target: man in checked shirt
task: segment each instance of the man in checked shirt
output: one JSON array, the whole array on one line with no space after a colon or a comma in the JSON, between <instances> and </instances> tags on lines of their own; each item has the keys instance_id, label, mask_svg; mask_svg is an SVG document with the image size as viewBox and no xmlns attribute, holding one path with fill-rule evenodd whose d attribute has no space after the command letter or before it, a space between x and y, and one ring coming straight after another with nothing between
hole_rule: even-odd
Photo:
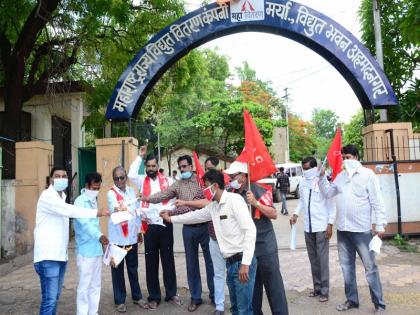
<instances>
[{"instance_id":1,"label":"man in checked shirt","mask_svg":"<svg viewBox=\"0 0 420 315\"><path fill-rule=\"evenodd\" d=\"M183 224L183 238L186 257L187 276L189 288L191 295L191 302L187 311L194 312L202 303L202 290L198 254L199 245L201 245L206 266L207 284L209 289L211 302L214 303L214 285L213 280L214 274L212 262L209 249L209 245L208 222L196 224ZM181 175L181 180L175 182L169 188L165 190L147 197L143 195L142 200L152 203L158 203L176 197L177 199L190 201L202 197L202 189L199 184L196 176L193 172L192 158L188 154L178 158L177 162ZM196 208L183 206L171 212L171 216L185 213L196 210Z\"/></svg>"}]
</instances>

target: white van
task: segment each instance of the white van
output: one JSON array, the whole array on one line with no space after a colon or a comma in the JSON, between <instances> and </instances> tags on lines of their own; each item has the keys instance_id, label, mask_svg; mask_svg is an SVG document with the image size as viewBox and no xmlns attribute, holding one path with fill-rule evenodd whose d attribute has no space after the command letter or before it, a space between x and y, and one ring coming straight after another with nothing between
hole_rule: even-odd
<instances>
[{"instance_id":1,"label":"white van","mask_svg":"<svg viewBox=\"0 0 420 315\"><path fill-rule=\"evenodd\" d=\"M299 183L303 176L303 170L301 164L295 163L286 163L282 164L277 164L275 165L279 172L280 167L284 167L284 171L289 177L290 185L290 189L289 194L293 195L296 199L300 198L299 193ZM281 198L280 197L280 193L276 186L277 178L277 174L271 176L260 180L258 182L268 185L272 186L273 200L275 202L279 202Z\"/></svg>"},{"instance_id":2,"label":"white van","mask_svg":"<svg viewBox=\"0 0 420 315\"><path fill-rule=\"evenodd\" d=\"M289 176L290 186L290 190L289 194L294 195L297 200L300 196L299 195L299 184L300 182L303 177L303 169L300 163L285 163L283 164L277 164L275 165L278 170L282 167L284 168L284 172Z\"/></svg>"}]
</instances>

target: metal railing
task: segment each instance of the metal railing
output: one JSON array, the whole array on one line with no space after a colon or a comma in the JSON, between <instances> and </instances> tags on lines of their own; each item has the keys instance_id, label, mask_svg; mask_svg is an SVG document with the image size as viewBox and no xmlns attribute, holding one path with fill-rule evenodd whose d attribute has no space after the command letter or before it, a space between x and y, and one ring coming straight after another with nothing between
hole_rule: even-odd
<instances>
[{"instance_id":1,"label":"metal railing","mask_svg":"<svg viewBox=\"0 0 420 315\"><path fill-rule=\"evenodd\" d=\"M369 162L393 162L392 153L393 149L397 161L401 162L404 161L416 161L420 160L420 136L409 137L404 135L393 135L393 146L391 142L390 134L385 134L385 136L372 137L366 141L363 149L364 153L363 160Z\"/></svg>"}]
</instances>

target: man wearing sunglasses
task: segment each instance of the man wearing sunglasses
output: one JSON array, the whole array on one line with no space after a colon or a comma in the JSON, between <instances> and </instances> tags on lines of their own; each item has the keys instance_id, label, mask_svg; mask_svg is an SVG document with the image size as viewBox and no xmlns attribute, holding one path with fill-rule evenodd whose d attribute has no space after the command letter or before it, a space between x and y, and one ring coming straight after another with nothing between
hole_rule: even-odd
<instances>
[{"instance_id":1,"label":"man wearing sunglasses","mask_svg":"<svg viewBox=\"0 0 420 315\"><path fill-rule=\"evenodd\" d=\"M136 210L139 206L137 201L135 192L131 187L127 186L127 177L125 168L118 166L113 169L112 173L114 185L108 192L107 197L108 201L108 205L110 212L123 211L128 211L134 216L130 220L115 224L110 219L108 224L109 242L127 250L127 254L124 259L116 268L111 268L112 281L114 296L114 301L118 312L123 313L127 311L125 303L126 297L126 291L124 275L124 260L127 266L128 277L130 284L133 303L137 305L141 308L148 308L148 304L143 300L138 277L138 249L137 242L141 239L139 234L140 226L140 219L136 214Z\"/></svg>"},{"instance_id":2,"label":"man wearing sunglasses","mask_svg":"<svg viewBox=\"0 0 420 315\"><path fill-rule=\"evenodd\" d=\"M205 222L190 224L184 224L183 229L183 238L186 257L187 276L189 288L191 295L191 302L187 311L194 312L202 303L202 289L199 264L198 248L200 244L205 261L207 280L211 301L214 303L214 285L213 280L214 274L212 262L209 249L209 242L208 223ZM181 180L175 182L166 190L147 196L142 195L142 201L153 203L159 203L165 200L175 198L188 201L203 198L202 189L199 184L196 176L193 172L192 158L188 155L178 157L178 167L181 173ZM177 215L196 210L194 207L180 206L170 213L173 215Z\"/></svg>"}]
</instances>

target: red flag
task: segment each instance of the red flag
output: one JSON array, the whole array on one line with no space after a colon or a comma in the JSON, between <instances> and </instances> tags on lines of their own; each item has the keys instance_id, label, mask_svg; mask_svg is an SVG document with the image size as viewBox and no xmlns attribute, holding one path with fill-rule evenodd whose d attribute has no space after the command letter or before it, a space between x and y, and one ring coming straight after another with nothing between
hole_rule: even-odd
<instances>
[{"instance_id":1,"label":"red flag","mask_svg":"<svg viewBox=\"0 0 420 315\"><path fill-rule=\"evenodd\" d=\"M249 174L251 182L254 182L258 180L266 177L272 174L278 172L265 145L253 119L247 110L244 110L244 118L245 140L245 146L237 161L242 162L248 163L249 167Z\"/></svg>"},{"instance_id":2,"label":"red flag","mask_svg":"<svg viewBox=\"0 0 420 315\"><path fill-rule=\"evenodd\" d=\"M342 157L341 150L342 146L341 133L341 129L337 128L335 136L329 149L327 155L328 162L333 171L332 176L332 180L334 180L337 175L342 171Z\"/></svg>"},{"instance_id":3,"label":"red flag","mask_svg":"<svg viewBox=\"0 0 420 315\"><path fill-rule=\"evenodd\" d=\"M192 151L193 153L194 164L195 166L197 178L198 182L201 187L204 187L204 182L203 178L205 173L200 163L196 152L194 151Z\"/></svg>"}]
</instances>

